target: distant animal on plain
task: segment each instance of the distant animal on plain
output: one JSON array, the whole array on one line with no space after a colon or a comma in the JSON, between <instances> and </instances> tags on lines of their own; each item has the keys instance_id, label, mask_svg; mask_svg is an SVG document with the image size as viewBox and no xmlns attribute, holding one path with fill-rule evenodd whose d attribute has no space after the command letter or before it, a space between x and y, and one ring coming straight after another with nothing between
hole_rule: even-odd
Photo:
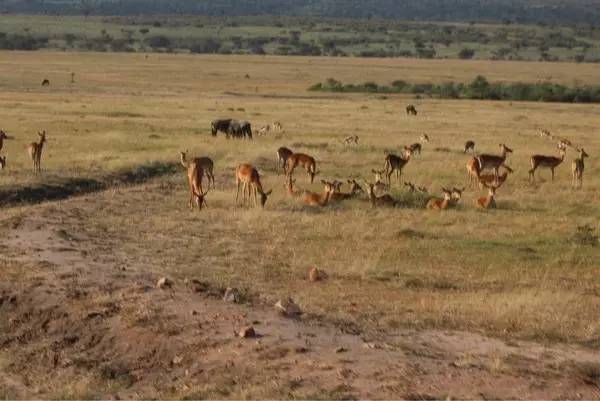
<instances>
[{"instance_id":1,"label":"distant animal on plain","mask_svg":"<svg viewBox=\"0 0 600 401\"><path fill-rule=\"evenodd\" d=\"M445 210L450 206L452 198L452 191L444 188L442 188L443 195L444 195L443 199L435 198L429 199L426 205L426 208L432 210Z\"/></svg>"},{"instance_id":2,"label":"distant animal on plain","mask_svg":"<svg viewBox=\"0 0 600 401\"><path fill-rule=\"evenodd\" d=\"M211 122L211 130L212 136L217 136L217 132L222 132L228 136L229 134L229 127L232 121L232 119L216 119Z\"/></svg>"},{"instance_id":3,"label":"distant animal on plain","mask_svg":"<svg viewBox=\"0 0 600 401\"><path fill-rule=\"evenodd\" d=\"M577 186L582 187L583 183L583 175L585 166L584 165L584 159L589 156L582 147L581 149L577 149L580 154L579 158L574 159L572 163L572 172L573 180L572 184L574 188Z\"/></svg>"},{"instance_id":4,"label":"distant animal on plain","mask_svg":"<svg viewBox=\"0 0 600 401\"><path fill-rule=\"evenodd\" d=\"M410 150L411 153L414 154L421 154L422 147L420 143L414 143L410 145L405 147L405 149Z\"/></svg>"},{"instance_id":5,"label":"distant animal on plain","mask_svg":"<svg viewBox=\"0 0 600 401\"><path fill-rule=\"evenodd\" d=\"M353 144L358 145L359 137L358 135L352 135L354 136L349 136L343 139L342 142L345 145L349 145Z\"/></svg>"},{"instance_id":6,"label":"distant animal on plain","mask_svg":"<svg viewBox=\"0 0 600 401\"><path fill-rule=\"evenodd\" d=\"M555 168L559 166L564 160L566 153L566 148L562 146L559 146L559 157L542 155L537 154L530 157L530 162L532 167L529 171L529 181L535 183L535 171L539 168L547 168L551 170L551 180L554 181L555 172Z\"/></svg>"},{"instance_id":7,"label":"distant animal on plain","mask_svg":"<svg viewBox=\"0 0 600 401\"><path fill-rule=\"evenodd\" d=\"M430 138L429 138L428 134L422 134L420 137L420 141L423 143L428 143L430 142Z\"/></svg>"},{"instance_id":8,"label":"distant animal on plain","mask_svg":"<svg viewBox=\"0 0 600 401\"><path fill-rule=\"evenodd\" d=\"M406 106L406 111L407 115L412 115L416 116L418 114L416 109L414 105L410 104Z\"/></svg>"},{"instance_id":9,"label":"distant animal on plain","mask_svg":"<svg viewBox=\"0 0 600 401\"><path fill-rule=\"evenodd\" d=\"M471 140L467 140L465 144L463 153L467 153L469 151L473 153L475 149L475 142Z\"/></svg>"},{"instance_id":10,"label":"distant animal on plain","mask_svg":"<svg viewBox=\"0 0 600 401\"><path fill-rule=\"evenodd\" d=\"M191 210L193 207L194 200L199 211L204 206L208 207L206 201L206 196L209 191L204 192L202 186L202 178L205 172L201 164L199 159L194 159L189 162L186 158L186 152L180 152L180 163L186 168L187 172L190 195L188 204Z\"/></svg>"},{"instance_id":11,"label":"distant animal on plain","mask_svg":"<svg viewBox=\"0 0 600 401\"><path fill-rule=\"evenodd\" d=\"M289 155L286 162L286 175L292 175L295 168L300 164L306 170L310 178L310 182L313 183L315 176L320 172L316 170L316 162L314 158L306 154L300 153L294 153Z\"/></svg>"},{"instance_id":12,"label":"distant animal on plain","mask_svg":"<svg viewBox=\"0 0 600 401\"><path fill-rule=\"evenodd\" d=\"M28 145L27 149L29 155L33 162L33 169L35 173L41 173L41 158L44 145L46 141L46 130L37 133L40 138L39 142L33 142Z\"/></svg>"},{"instance_id":13,"label":"distant animal on plain","mask_svg":"<svg viewBox=\"0 0 600 401\"><path fill-rule=\"evenodd\" d=\"M374 184L368 183L370 182L365 181L365 185L370 202L373 208L385 206L392 207L397 206L398 202L394 198L388 194L385 194L378 197L375 193Z\"/></svg>"},{"instance_id":14,"label":"distant animal on plain","mask_svg":"<svg viewBox=\"0 0 600 401\"><path fill-rule=\"evenodd\" d=\"M285 174L286 171L286 167L289 156L293 154L293 151L286 147L280 147L277 151L277 162L278 168L282 169Z\"/></svg>"},{"instance_id":15,"label":"distant animal on plain","mask_svg":"<svg viewBox=\"0 0 600 401\"><path fill-rule=\"evenodd\" d=\"M402 170L410 160L412 155L412 151L405 146L403 156L398 156L393 154L389 154L386 156L384 166L386 181L388 185L391 185L391 176L395 170L397 181L400 181L401 174Z\"/></svg>"},{"instance_id":16,"label":"distant animal on plain","mask_svg":"<svg viewBox=\"0 0 600 401\"><path fill-rule=\"evenodd\" d=\"M50 81L47 79L45 79L43 80L41 85L44 86L48 86L50 85Z\"/></svg>"},{"instance_id":17,"label":"distant animal on plain","mask_svg":"<svg viewBox=\"0 0 600 401\"><path fill-rule=\"evenodd\" d=\"M320 194L313 192L308 191L304 193L303 198L303 203L310 206L318 206L323 207L327 206L332 195L334 191L334 184L325 180L321 180L324 186L324 193Z\"/></svg>"},{"instance_id":18,"label":"distant animal on plain","mask_svg":"<svg viewBox=\"0 0 600 401\"><path fill-rule=\"evenodd\" d=\"M495 191L496 193L497 186L492 185L492 186L485 185L488 189L488 194L487 196L478 198L475 203L477 207L485 209L496 208Z\"/></svg>"},{"instance_id":19,"label":"distant animal on plain","mask_svg":"<svg viewBox=\"0 0 600 401\"><path fill-rule=\"evenodd\" d=\"M513 150L509 148L504 144L499 144L501 151L501 155L482 154L476 157L479 165L479 170L480 172L486 169L492 169L497 178L499 171L499 167L505 164L508 153L513 153Z\"/></svg>"},{"instance_id":20,"label":"distant animal on plain","mask_svg":"<svg viewBox=\"0 0 600 401\"><path fill-rule=\"evenodd\" d=\"M510 173L511 175L514 171L509 166L503 165L505 171L497 177L493 174L479 174L478 179L479 187L482 188L485 186L495 185L496 189L502 186Z\"/></svg>"},{"instance_id":21,"label":"distant animal on plain","mask_svg":"<svg viewBox=\"0 0 600 401\"><path fill-rule=\"evenodd\" d=\"M253 195L255 208L259 204L257 200L257 194L260 194L260 205L263 209L272 191L272 189L268 191L264 191L258 170L250 164L239 164L235 171L235 176L237 189L235 203L238 204L240 189L242 189L242 197L243 195L242 204L249 204Z\"/></svg>"}]
</instances>

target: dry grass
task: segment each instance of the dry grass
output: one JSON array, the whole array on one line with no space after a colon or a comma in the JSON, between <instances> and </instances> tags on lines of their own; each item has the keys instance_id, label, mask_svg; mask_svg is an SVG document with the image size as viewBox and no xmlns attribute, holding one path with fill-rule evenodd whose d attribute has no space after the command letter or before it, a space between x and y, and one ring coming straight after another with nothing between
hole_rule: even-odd
<instances>
[{"instance_id":1,"label":"dry grass","mask_svg":"<svg viewBox=\"0 0 600 401\"><path fill-rule=\"evenodd\" d=\"M50 176L100 177L111 171L155 161L176 162L180 149L211 156L215 160L217 189L208 195L209 209L200 214L188 211L185 174L163 177L148 185L87 196L85 203L56 203L56 214L77 207L85 208L86 230L113 251L128 254L147 269L181 277L194 277L220 285L246 288L269 301L290 293L308 312L354 322L364 329L394 330L401 326L482 331L497 336L595 344L600 336L600 282L598 278L600 248L572 241L578 226L589 224L597 231L600 214L597 119L599 105L420 100L362 95L315 96L304 91L311 84L331 76L348 82L361 80L466 81L483 72L489 79L534 81L550 75L558 82L600 83L600 72L591 65L444 61L160 55L25 53L0 53L0 120L5 131L17 139L6 142L2 153L8 155L8 169L0 172L0 188L43 183ZM385 149L399 151L402 145L415 142L425 132L433 139L405 169L403 177L438 194L442 185L464 186L466 157L460 152L466 139L473 139L479 151L496 152L500 141L516 150L508 162L517 171L498 192L499 210L481 212L472 203L484 191L467 192L459 209L441 213L417 209L373 210L363 200L310 211L284 196L283 179L275 173L275 149L285 144L316 156L322 178L372 177L369 170L382 167ZM554 153L556 145L535 135L542 126L584 146L588 154L583 190L570 190L570 152L554 183L546 181L534 187L527 184L528 157L535 152ZM266 189L275 188L265 211L234 208L233 170L239 161L259 165ZM275 120L283 122L285 133L248 142L228 141L208 135L208 122L219 115L250 119L256 128ZM48 141L41 164L49 173L33 178L24 148L39 129L47 129ZM304 278L312 265L328 272L329 280L312 286ZM351 134L360 135L360 147L343 147L339 139ZM416 103L420 116L408 118L403 111L407 102ZM300 187L321 190L318 184L310 186L305 175L297 174ZM50 88L38 87L44 76L51 80ZM13 208L7 216L28 212L26 208ZM69 85L70 71L75 71L78 83ZM395 194L404 190L396 185Z\"/></svg>"}]
</instances>

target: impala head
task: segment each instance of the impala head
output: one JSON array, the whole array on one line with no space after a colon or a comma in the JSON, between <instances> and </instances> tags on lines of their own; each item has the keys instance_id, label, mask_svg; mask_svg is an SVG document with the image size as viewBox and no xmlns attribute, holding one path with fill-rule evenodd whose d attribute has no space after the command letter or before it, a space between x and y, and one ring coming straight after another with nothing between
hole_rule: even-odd
<instances>
[{"instance_id":1,"label":"impala head","mask_svg":"<svg viewBox=\"0 0 600 401\"><path fill-rule=\"evenodd\" d=\"M452 199L453 192L450 190L443 188L442 187L442 191L444 196L444 200L448 200L448 201Z\"/></svg>"},{"instance_id":2,"label":"impala head","mask_svg":"<svg viewBox=\"0 0 600 401\"><path fill-rule=\"evenodd\" d=\"M404 146L404 158L407 159L411 157L413 153L413 152L412 148L408 146Z\"/></svg>"},{"instance_id":3,"label":"impala head","mask_svg":"<svg viewBox=\"0 0 600 401\"><path fill-rule=\"evenodd\" d=\"M4 167L5 169L6 163L6 156L2 157L0 157L0 169L1 171Z\"/></svg>"},{"instance_id":4,"label":"impala head","mask_svg":"<svg viewBox=\"0 0 600 401\"><path fill-rule=\"evenodd\" d=\"M589 156L582 147L581 149L578 149L578 150L580 154L581 159L584 159L585 157L589 157Z\"/></svg>"},{"instance_id":5,"label":"impala head","mask_svg":"<svg viewBox=\"0 0 600 401\"><path fill-rule=\"evenodd\" d=\"M404 182L404 186L408 187L408 190L411 192L415 192L416 188L414 184L410 182Z\"/></svg>"},{"instance_id":6,"label":"impala head","mask_svg":"<svg viewBox=\"0 0 600 401\"><path fill-rule=\"evenodd\" d=\"M4 139L8 139L7 135L6 134L3 130L0 130L0 140Z\"/></svg>"},{"instance_id":7,"label":"impala head","mask_svg":"<svg viewBox=\"0 0 600 401\"><path fill-rule=\"evenodd\" d=\"M355 179L348 179L347 182L351 187L350 189L350 193L363 193L364 191L362 188Z\"/></svg>"},{"instance_id":8,"label":"impala head","mask_svg":"<svg viewBox=\"0 0 600 401\"><path fill-rule=\"evenodd\" d=\"M451 196L452 198L455 202L459 202L460 201L462 197L462 193L465 189L465 187L464 187L461 189L454 187L451 192Z\"/></svg>"},{"instance_id":9,"label":"impala head","mask_svg":"<svg viewBox=\"0 0 600 401\"><path fill-rule=\"evenodd\" d=\"M38 132L38 136L40 137L40 143L42 143L43 144L46 140L46 131L44 130L40 132Z\"/></svg>"},{"instance_id":10,"label":"impala head","mask_svg":"<svg viewBox=\"0 0 600 401\"><path fill-rule=\"evenodd\" d=\"M211 123L211 132L212 136L216 136L217 134L217 128L214 123Z\"/></svg>"},{"instance_id":11,"label":"impala head","mask_svg":"<svg viewBox=\"0 0 600 401\"><path fill-rule=\"evenodd\" d=\"M425 134L421 135L421 138L420 138L422 142L427 143L429 142L429 138L427 134Z\"/></svg>"},{"instance_id":12,"label":"impala head","mask_svg":"<svg viewBox=\"0 0 600 401\"><path fill-rule=\"evenodd\" d=\"M331 184L333 188L333 192L338 193L342 192L341 191L341 185L344 184L340 181L334 180ZM324 182L323 179L322 182Z\"/></svg>"},{"instance_id":13,"label":"impala head","mask_svg":"<svg viewBox=\"0 0 600 401\"><path fill-rule=\"evenodd\" d=\"M321 180L321 182L325 187L325 192L330 193L334 193L336 189L336 185L337 181L332 182L324 181L326 180ZM340 185L342 184L340 183L339 183Z\"/></svg>"},{"instance_id":14,"label":"impala head","mask_svg":"<svg viewBox=\"0 0 600 401\"><path fill-rule=\"evenodd\" d=\"M513 150L505 145L506 144L499 144L499 146L501 150L501 152L506 153L513 153Z\"/></svg>"}]
</instances>

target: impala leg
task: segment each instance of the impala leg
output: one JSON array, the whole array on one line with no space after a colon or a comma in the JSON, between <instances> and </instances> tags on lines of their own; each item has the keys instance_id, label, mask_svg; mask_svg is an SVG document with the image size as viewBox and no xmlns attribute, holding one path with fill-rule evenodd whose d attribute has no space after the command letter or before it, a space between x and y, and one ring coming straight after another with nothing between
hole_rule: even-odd
<instances>
[{"instance_id":1,"label":"impala leg","mask_svg":"<svg viewBox=\"0 0 600 401\"><path fill-rule=\"evenodd\" d=\"M551 168L551 180L553 183L554 177L554 168Z\"/></svg>"},{"instance_id":2,"label":"impala leg","mask_svg":"<svg viewBox=\"0 0 600 401\"><path fill-rule=\"evenodd\" d=\"M240 181L238 181L237 184L237 188L235 202L237 206L238 204L239 195L240 187Z\"/></svg>"}]
</instances>

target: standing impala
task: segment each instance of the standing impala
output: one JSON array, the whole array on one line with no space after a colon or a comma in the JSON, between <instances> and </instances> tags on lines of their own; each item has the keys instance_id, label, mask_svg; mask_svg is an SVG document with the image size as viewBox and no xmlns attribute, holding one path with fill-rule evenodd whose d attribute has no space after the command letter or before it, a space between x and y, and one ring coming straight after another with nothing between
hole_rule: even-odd
<instances>
[{"instance_id":1,"label":"standing impala","mask_svg":"<svg viewBox=\"0 0 600 401\"><path fill-rule=\"evenodd\" d=\"M243 203L250 202L251 195L252 191L254 195L254 202L255 206L258 206L257 199L257 193L259 193L261 197L260 201L260 205L263 209L272 190L265 192L262 185L258 171L252 165L246 164L241 164L236 167L235 175L237 188L236 197L236 204L238 203L240 188L242 185L243 197Z\"/></svg>"},{"instance_id":2,"label":"standing impala","mask_svg":"<svg viewBox=\"0 0 600 401\"><path fill-rule=\"evenodd\" d=\"M539 168L549 168L551 171L552 182L554 179L554 172L555 168L563 162L565 157L566 152L566 148L563 146L559 146L559 156L532 155L530 159L531 165L532 167L529 171L529 178L531 182L535 183L535 171Z\"/></svg>"},{"instance_id":3,"label":"standing impala","mask_svg":"<svg viewBox=\"0 0 600 401\"><path fill-rule=\"evenodd\" d=\"M476 157L478 161L479 165L479 170L480 172L485 169L490 169L494 170L495 177L498 177L499 173L499 167L503 165L506 159L508 153L513 153L513 150L509 148L504 144L500 144L499 146L501 150L501 155L482 154Z\"/></svg>"},{"instance_id":4,"label":"standing impala","mask_svg":"<svg viewBox=\"0 0 600 401\"><path fill-rule=\"evenodd\" d=\"M288 158L286 164L286 175L292 175L295 168L299 165L303 166L309 175L311 184L313 182L315 176L319 173L316 169L316 163L314 158L308 155L301 153L292 153Z\"/></svg>"},{"instance_id":5,"label":"standing impala","mask_svg":"<svg viewBox=\"0 0 600 401\"><path fill-rule=\"evenodd\" d=\"M40 138L39 142L33 142L28 145L27 149L30 156L33 162L34 172L41 173L41 159L43 147L46 140L46 130L37 133Z\"/></svg>"},{"instance_id":6,"label":"standing impala","mask_svg":"<svg viewBox=\"0 0 600 401\"><path fill-rule=\"evenodd\" d=\"M412 151L408 147L404 147L404 156L402 157L392 154L388 154L385 159L384 167L387 184L390 185L391 183L391 177L394 171L396 171L396 177L399 182L400 180L402 170L406 164L410 161L412 155Z\"/></svg>"},{"instance_id":7,"label":"standing impala","mask_svg":"<svg viewBox=\"0 0 600 401\"><path fill-rule=\"evenodd\" d=\"M574 159L572 163L573 187L577 186L577 184L580 188L583 184L584 160L588 155L583 148L578 149L581 157Z\"/></svg>"},{"instance_id":8,"label":"standing impala","mask_svg":"<svg viewBox=\"0 0 600 401\"><path fill-rule=\"evenodd\" d=\"M9 139L9 138L3 130L0 130L0 151L1 151L3 147L3 143L4 139Z\"/></svg>"},{"instance_id":9,"label":"standing impala","mask_svg":"<svg viewBox=\"0 0 600 401\"><path fill-rule=\"evenodd\" d=\"M193 209L193 203L195 202L200 211L204 205L207 207L205 197L208 192L209 191L203 192L202 185L202 179L204 172L199 159L194 159L190 161L186 161L186 152L180 152L180 162L187 170L188 181L190 194L189 202L188 202L190 209Z\"/></svg>"},{"instance_id":10,"label":"standing impala","mask_svg":"<svg viewBox=\"0 0 600 401\"><path fill-rule=\"evenodd\" d=\"M286 147L280 147L277 151L278 168L281 167L284 171L285 172L287 161L289 157L289 156L293 154L293 151Z\"/></svg>"}]
</instances>

